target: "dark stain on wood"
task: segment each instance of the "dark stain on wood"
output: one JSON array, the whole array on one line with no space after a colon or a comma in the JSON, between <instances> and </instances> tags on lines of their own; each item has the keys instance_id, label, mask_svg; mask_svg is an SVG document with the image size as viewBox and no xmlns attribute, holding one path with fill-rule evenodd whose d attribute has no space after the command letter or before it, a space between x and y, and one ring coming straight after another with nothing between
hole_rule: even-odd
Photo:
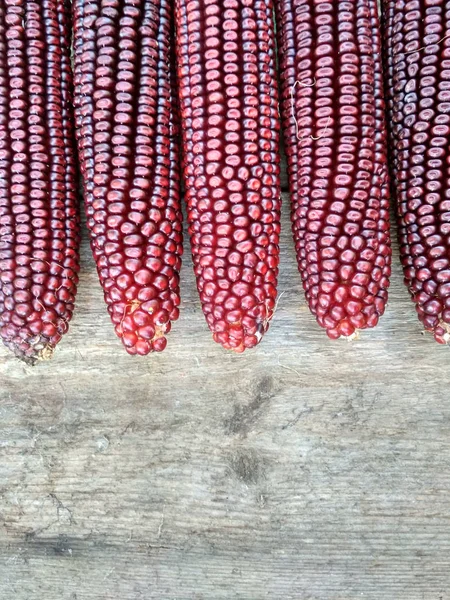
<instances>
[{"instance_id":1,"label":"dark stain on wood","mask_svg":"<svg viewBox=\"0 0 450 600\"><path fill-rule=\"evenodd\" d=\"M250 392L252 399L248 402L244 404L235 402L233 408L233 412L231 416L224 421L224 427L227 434L230 435L235 434L246 435L258 420L265 406L273 397L275 393L273 377L265 375L255 383L253 388Z\"/></svg>"},{"instance_id":2,"label":"dark stain on wood","mask_svg":"<svg viewBox=\"0 0 450 600\"><path fill-rule=\"evenodd\" d=\"M265 478L265 466L263 460L259 457L257 452L253 449L237 448L230 458L230 465L235 475L246 484L253 485L257 483Z\"/></svg>"}]
</instances>

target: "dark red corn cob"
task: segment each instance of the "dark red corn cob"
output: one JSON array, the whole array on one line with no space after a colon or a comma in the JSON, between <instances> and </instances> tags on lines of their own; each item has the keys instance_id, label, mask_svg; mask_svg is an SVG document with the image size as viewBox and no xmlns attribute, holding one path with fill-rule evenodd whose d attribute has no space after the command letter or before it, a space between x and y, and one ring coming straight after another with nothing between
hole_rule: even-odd
<instances>
[{"instance_id":1,"label":"dark red corn cob","mask_svg":"<svg viewBox=\"0 0 450 600\"><path fill-rule=\"evenodd\" d=\"M278 101L275 68L273 6L271 1L245 0L176 0L176 41L180 104L184 150L184 171L190 235L197 283L205 316L215 340L227 348L240 352L257 344L266 330L275 308L279 254L280 206Z\"/></svg>"},{"instance_id":2,"label":"dark red corn cob","mask_svg":"<svg viewBox=\"0 0 450 600\"><path fill-rule=\"evenodd\" d=\"M73 313L79 265L78 249L79 237L77 187L71 107L72 97L72 79L70 65L70 39L68 3L63 0L0 0L0 335L3 341L17 356L32 364L39 358L48 358L66 330Z\"/></svg>"},{"instance_id":3,"label":"dark red corn cob","mask_svg":"<svg viewBox=\"0 0 450 600\"><path fill-rule=\"evenodd\" d=\"M299 268L310 309L330 337L351 336L358 330L375 326L385 309L390 272L391 254L389 228L389 202L380 36L376 0L354 0L350 1L276 0L279 41L279 56L282 87L282 117L288 163L288 172L292 206L292 221Z\"/></svg>"},{"instance_id":4,"label":"dark red corn cob","mask_svg":"<svg viewBox=\"0 0 450 600\"><path fill-rule=\"evenodd\" d=\"M74 32L76 126L91 244L108 308L117 333L129 353L142 355L166 348L166 335L179 315L179 273L182 250L182 217L180 212L177 134L174 111L173 79L171 75L170 54L171 17L168 0L73 0Z\"/></svg>"},{"instance_id":5,"label":"dark red corn cob","mask_svg":"<svg viewBox=\"0 0 450 600\"><path fill-rule=\"evenodd\" d=\"M450 1L429 0L425 2L384 1L386 74L394 172L398 211L400 249L406 284L410 291L420 319L426 330L432 331L438 343L447 343L450 339L450 86Z\"/></svg>"}]
</instances>

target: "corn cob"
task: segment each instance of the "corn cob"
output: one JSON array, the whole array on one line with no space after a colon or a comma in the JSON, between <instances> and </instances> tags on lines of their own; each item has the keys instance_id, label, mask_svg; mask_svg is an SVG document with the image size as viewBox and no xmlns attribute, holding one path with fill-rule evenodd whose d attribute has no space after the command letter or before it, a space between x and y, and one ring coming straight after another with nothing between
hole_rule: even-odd
<instances>
[{"instance_id":1,"label":"corn cob","mask_svg":"<svg viewBox=\"0 0 450 600\"><path fill-rule=\"evenodd\" d=\"M279 254L280 186L278 100L275 69L273 6L271 1L246 0L176 0L176 44L181 118L182 122L184 172L190 236L197 284L204 313L215 340L226 348L240 352L257 344L266 330L275 310Z\"/></svg>"},{"instance_id":2,"label":"corn cob","mask_svg":"<svg viewBox=\"0 0 450 600\"><path fill-rule=\"evenodd\" d=\"M1 0L0 5L0 335L3 341L17 356L32 364L39 358L48 358L66 330L73 313L79 265L79 234L74 147L71 107L72 95L72 81L69 52L70 40L68 4L63 0Z\"/></svg>"},{"instance_id":3,"label":"corn cob","mask_svg":"<svg viewBox=\"0 0 450 600\"><path fill-rule=\"evenodd\" d=\"M394 160L394 183L397 200L400 248L405 280L416 306L417 313L426 330L432 331L437 342L446 344L450 339L450 187L450 1L434 0L428 3L385 0L384 4L386 76L392 152Z\"/></svg>"},{"instance_id":4,"label":"corn cob","mask_svg":"<svg viewBox=\"0 0 450 600\"><path fill-rule=\"evenodd\" d=\"M292 208L292 222L298 262L309 307L330 338L354 335L357 330L375 326L385 309L389 281L391 257L389 226L389 203L380 36L376 0L354 0L350 1L276 0L280 70L282 89L281 109L288 164L288 171Z\"/></svg>"},{"instance_id":5,"label":"corn cob","mask_svg":"<svg viewBox=\"0 0 450 600\"><path fill-rule=\"evenodd\" d=\"M174 110L173 78L171 74L169 41L171 33L171 18L168 0L75 0L73 4L76 129L84 187L88 227L90 231L91 245L109 312L118 334L130 354L144 355L152 351L162 351L166 345L166 335L179 315L179 273L182 250L182 221L179 198L177 131Z\"/></svg>"}]
</instances>

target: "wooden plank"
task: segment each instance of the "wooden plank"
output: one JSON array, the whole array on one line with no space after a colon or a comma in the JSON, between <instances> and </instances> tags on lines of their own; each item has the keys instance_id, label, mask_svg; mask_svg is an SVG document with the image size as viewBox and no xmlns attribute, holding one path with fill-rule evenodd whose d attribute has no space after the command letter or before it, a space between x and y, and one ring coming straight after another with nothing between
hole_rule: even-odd
<instances>
[{"instance_id":1,"label":"wooden plank","mask_svg":"<svg viewBox=\"0 0 450 600\"><path fill-rule=\"evenodd\" d=\"M82 273L76 318L52 361L30 369L0 349L0 517L0 598L7 600L273 599L330 600L369 599L446 600L450 599L450 457L449 348L438 346L429 335L423 335L404 286L396 257L389 306L380 326L352 343L329 341L305 307L293 251L285 197L279 306L270 330L260 347L239 356L228 353L213 343L198 303L190 261L186 256L182 274L182 311L164 353L143 359L128 357L113 334L84 236Z\"/></svg>"}]
</instances>

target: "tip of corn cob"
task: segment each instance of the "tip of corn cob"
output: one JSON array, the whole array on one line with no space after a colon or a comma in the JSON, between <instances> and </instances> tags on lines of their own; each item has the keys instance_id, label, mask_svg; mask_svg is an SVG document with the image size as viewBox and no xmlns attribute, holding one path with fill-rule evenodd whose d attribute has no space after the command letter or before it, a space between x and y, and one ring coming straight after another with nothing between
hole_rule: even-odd
<instances>
[{"instance_id":1,"label":"tip of corn cob","mask_svg":"<svg viewBox=\"0 0 450 600\"><path fill-rule=\"evenodd\" d=\"M152 352L162 352L167 345L166 335L171 331L172 322L178 318L178 308L173 306L170 313L164 309L159 300L155 299L152 301L142 302L138 300L133 301L125 305L121 303L111 305L110 310L116 333L121 340L129 354L144 356Z\"/></svg>"},{"instance_id":2,"label":"tip of corn cob","mask_svg":"<svg viewBox=\"0 0 450 600\"><path fill-rule=\"evenodd\" d=\"M207 322L213 333L214 342L221 344L226 350L230 350L236 353L241 353L248 349L255 347L261 340L267 331L275 313L280 296L275 300L276 291L273 287L272 297L268 298L264 302L257 304L253 297L243 298L240 304L238 298L230 298L236 301L232 310L225 314L221 305L215 305L211 302L203 304Z\"/></svg>"},{"instance_id":3,"label":"tip of corn cob","mask_svg":"<svg viewBox=\"0 0 450 600\"><path fill-rule=\"evenodd\" d=\"M36 336L27 340L20 339L13 339L3 338L3 343L15 356L26 364L32 366L36 365L39 361L46 361L51 359L55 350L55 346L50 343L46 337Z\"/></svg>"},{"instance_id":4,"label":"tip of corn cob","mask_svg":"<svg viewBox=\"0 0 450 600\"><path fill-rule=\"evenodd\" d=\"M230 350L235 353L239 354L243 353L246 349L249 349L257 345L261 340L267 328L264 329L261 327L253 333L253 327L249 330L241 325L238 325L231 327L226 331L219 333L213 333L213 338L215 342L221 344L226 350Z\"/></svg>"},{"instance_id":5,"label":"tip of corn cob","mask_svg":"<svg viewBox=\"0 0 450 600\"><path fill-rule=\"evenodd\" d=\"M436 341L440 344L444 345L449 344L450 340L450 325L441 320L440 319L438 327L432 328L434 327L427 328L426 326L425 330L433 334Z\"/></svg>"}]
</instances>

